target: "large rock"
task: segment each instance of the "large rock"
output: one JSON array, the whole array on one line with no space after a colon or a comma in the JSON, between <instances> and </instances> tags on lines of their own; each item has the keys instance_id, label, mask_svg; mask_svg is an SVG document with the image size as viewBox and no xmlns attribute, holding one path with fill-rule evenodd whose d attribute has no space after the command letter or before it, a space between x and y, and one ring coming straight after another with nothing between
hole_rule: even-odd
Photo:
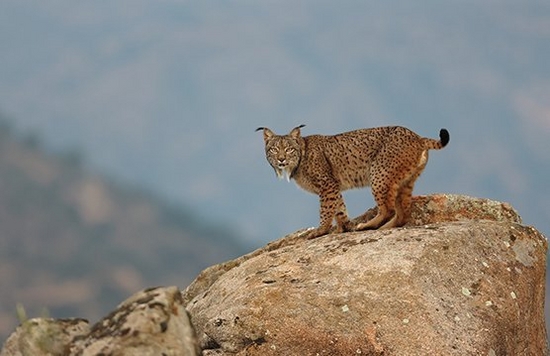
<instances>
[{"instance_id":1,"label":"large rock","mask_svg":"<svg viewBox=\"0 0 550 356\"><path fill-rule=\"evenodd\" d=\"M205 269L182 294L176 287L154 288L139 292L122 303L117 309L90 328L83 319L32 319L23 323L5 343L0 356L45 355L198 355L252 356L257 355L385 355L488 355L545 355L547 346L543 310L547 240L533 228L522 225L520 217L509 205L488 200L450 195L415 197L411 221L403 228L329 235L312 240L305 239L302 231L289 235L245 256ZM376 213L374 209L356 220L363 221Z\"/></svg>"},{"instance_id":2,"label":"large rock","mask_svg":"<svg viewBox=\"0 0 550 356\"><path fill-rule=\"evenodd\" d=\"M290 235L246 256L205 270L183 293L204 355L518 355L545 355L546 339L543 309L547 240L535 229L521 225L521 220L509 205L466 197L439 195L416 198L411 224L404 228L330 235L313 240L304 240L299 233Z\"/></svg>"}]
</instances>

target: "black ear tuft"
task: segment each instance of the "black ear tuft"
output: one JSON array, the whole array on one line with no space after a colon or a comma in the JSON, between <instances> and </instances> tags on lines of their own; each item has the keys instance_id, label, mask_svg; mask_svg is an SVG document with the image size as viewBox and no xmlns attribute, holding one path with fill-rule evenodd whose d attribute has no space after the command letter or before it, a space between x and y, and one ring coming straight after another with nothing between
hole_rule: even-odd
<instances>
[{"instance_id":1,"label":"black ear tuft","mask_svg":"<svg viewBox=\"0 0 550 356\"><path fill-rule=\"evenodd\" d=\"M255 131L259 131L263 130L263 136L265 141L269 140L272 137L276 135L268 128L266 127L260 127L255 130Z\"/></svg>"},{"instance_id":2,"label":"black ear tuft","mask_svg":"<svg viewBox=\"0 0 550 356\"><path fill-rule=\"evenodd\" d=\"M299 138L301 134L300 133L300 129L306 125L303 124L298 126L294 128L293 128L289 134L292 138Z\"/></svg>"}]
</instances>

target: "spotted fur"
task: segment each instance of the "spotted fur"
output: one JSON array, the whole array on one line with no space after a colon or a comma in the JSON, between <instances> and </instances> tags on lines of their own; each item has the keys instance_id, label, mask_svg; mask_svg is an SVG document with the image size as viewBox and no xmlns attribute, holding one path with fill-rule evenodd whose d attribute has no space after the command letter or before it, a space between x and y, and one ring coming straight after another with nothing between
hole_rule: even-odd
<instances>
[{"instance_id":1,"label":"spotted fur","mask_svg":"<svg viewBox=\"0 0 550 356\"><path fill-rule=\"evenodd\" d=\"M335 219L339 231L344 231L399 227L406 223L410 215L411 200L414 183L426 166L430 149L442 149L450 140L448 130L440 129L440 139L423 138L407 128L397 126L362 129L330 136L314 135L302 137L300 130L304 125L294 128L288 135L277 135L267 128L261 127L256 130L262 130L265 143L266 158L279 178L294 179L298 185L307 191L318 195L320 199L320 226L309 233L310 238L327 235ZM341 192L353 188L357 188L371 186L373 195L378 207L378 213L373 219L354 227L349 219Z\"/></svg>"}]
</instances>

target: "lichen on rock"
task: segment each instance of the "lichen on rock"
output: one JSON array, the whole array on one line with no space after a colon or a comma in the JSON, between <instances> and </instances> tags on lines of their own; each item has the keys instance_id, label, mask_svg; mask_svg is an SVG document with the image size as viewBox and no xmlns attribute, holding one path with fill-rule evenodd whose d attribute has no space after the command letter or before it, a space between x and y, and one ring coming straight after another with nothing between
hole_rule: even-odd
<instances>
[{"instance_id":1,"label":"lichen on rock","mask_svg":"<svg viewBox=\"0 0 550 356\"><path fill-rule=\"evenodd\" d=\"M180 292L177 287L166 287L164 288L151 288L135 294L119 305L116 310L94 325L86 336L74 339L70 346L70 355L95 355L99 354L142 355L188 356L197 354L194 332L183 304Z\"/></svg>"},{"instance_id":2,"label":"lichen on rock","mask_svg":"<svg viewBox=\"0 0 550 356\"><path fill-rule=\"evenodd\" d=\"M53 356L90 356L94 355L155 356L161 355L172 356L194 356L199 354L194 331L182 301L181 294L177 287L166 287L164 288L150 288L135 294L123 302L111 313L90 328L87 321L80 319L62 319L58 320L39 318L30 320L22 324L9 338L0 354L2 356L48 355Z\"/></svg>"}]
</instances>

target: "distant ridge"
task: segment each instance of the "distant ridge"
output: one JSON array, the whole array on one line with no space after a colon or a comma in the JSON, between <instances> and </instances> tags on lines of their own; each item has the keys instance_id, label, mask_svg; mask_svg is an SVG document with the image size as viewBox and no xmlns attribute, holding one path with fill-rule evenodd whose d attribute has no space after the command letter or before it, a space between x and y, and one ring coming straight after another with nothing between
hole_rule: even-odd
<instances>
[{"instance_id":1,"label":"distant ridge","mask_svg":"<svg viewBox=\"0 0 550 356\"><path fill-rule=\"evenodd\" d=\"M231 230L223 226L211 227L181 209L171 206L148 193L113 182L99 175L87 172L83 167L81 155L73 152L57 155L44 152L37 136L29 136L26 140L16 137L5 122L0 122L0 286L0 337L2 341L18 322L15 316L16 303L22 303L29 316L40 316L45 309L53 317L79 315L94 320L111 308L130 293L151 285L172 284L186 286L204 267L233 258L246 252L246 248Z\"/></svg>"}]
</instances>

